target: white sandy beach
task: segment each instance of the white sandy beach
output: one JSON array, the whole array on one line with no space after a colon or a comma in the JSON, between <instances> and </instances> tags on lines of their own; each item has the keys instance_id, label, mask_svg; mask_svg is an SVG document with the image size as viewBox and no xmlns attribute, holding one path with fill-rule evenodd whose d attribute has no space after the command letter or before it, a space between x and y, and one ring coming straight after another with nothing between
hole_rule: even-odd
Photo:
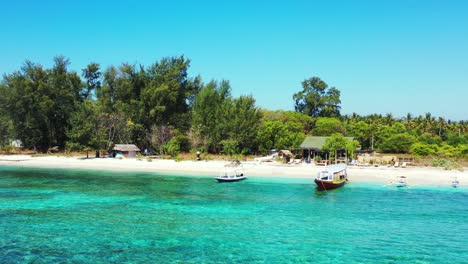
<instances>
[{"instance_id":1,"label":"white sandy beach","mask_svg":"<svg viewBox=\"0 0 468 264\"><path fill-rule=\"evenodd\" d=\"M60 157L54 156L36 157L32 157L28 155L0 155L0 166L13 166L37 168L89 169L90 170L100 170L128 172L149 172L178 175L216 176L223 170L226 161L183 161L177 162L173 160L154 159L150 162L144 159L140 160L129 158L123 159L101 158L93 158L87 159L76 157ZM407 176L407 181L409 186L422 186L449 187L454 176L458 178L461 188L468 187L468 170L465 168L463 172L456 170L447 171L441 168L417 167L397 168L381 166L379 167L358 167L348 166L348 179L353 182L357 182L378 183L383 185L391 183L398 176ZM246 175L258 177L311 179L311 183L315 175L324 167L306 163L296 164L283 164L275 162L269 162L259 163L252 161L242 162Z\"/></svg>"}]
</instances>

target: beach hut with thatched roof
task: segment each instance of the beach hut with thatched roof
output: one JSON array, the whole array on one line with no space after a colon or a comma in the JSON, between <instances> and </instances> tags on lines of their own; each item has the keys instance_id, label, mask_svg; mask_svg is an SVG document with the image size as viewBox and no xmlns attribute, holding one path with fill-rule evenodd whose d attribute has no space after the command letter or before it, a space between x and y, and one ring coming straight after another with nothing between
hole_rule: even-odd
<instances>
[{"instance_id":1,"label":"beach hut with thatched roof","mask_svg":"<svg viewBox=\"0 0 468 264\"><path fill-rule=\"evenodd\" d=\"M327 151L322 151L323 146L325 145L326 141L326 140L331 137L321 136L307 136L302 143L299 148L303 150L305 156L308 157L308 160L313 159L317 156L318 156L325 159L326 161L330 157L330 153ZM346 139L350 141L354 140L354 137L345 137Z\"/></svg>"},{"instance_id":2,"label":"beach hut with thatched roof","mask_svg":"<svg viewBox=\"0 0 468 264\"><path fill-rule=\"evenodd\" d=\"M140 150L136 145L132 144L116 144L113 149L114 152L121 152L124 156L129 157L136 157L138 151L139 153L140 151Z\"/></svg>"}]
</instances>

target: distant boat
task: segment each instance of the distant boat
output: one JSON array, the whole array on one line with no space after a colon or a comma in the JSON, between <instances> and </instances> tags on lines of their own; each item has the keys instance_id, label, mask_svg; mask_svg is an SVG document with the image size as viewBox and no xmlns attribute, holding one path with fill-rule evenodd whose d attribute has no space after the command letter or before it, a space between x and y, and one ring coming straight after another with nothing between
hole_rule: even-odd
<instances>
[{"instance_id":1,"label":"distant boat","mask_svg":"<svg viewBox=\"0 0 468 264\"><path fill-rule=\"evenodd\" d=\"M233 182L240 181L246 179L246 177L242 168L236 168L232 169L226 169L217 177L214 178L219 182Z\"/></svg>"},{"instance_id":2,"label":"distant boat","mask_svg":"<svg viewBox=\"0 0 468 264\"><path fill-rule=\"evenodd\" d=\"M459 184L459 182L457 178L458 177L453 177L452 183L452 187L457 188Z\"/></svg>"},{"instance_id":3,"label":"distant boat","mask_svg":"<svg viewBox=\"0 0 468 264\"><path fill-rule=\"evenodd\" d=\"M347 164L334 164L323 168L317 175L315 179L315 182L317 186L317 189L322 190L328 190L335 189L341 187L346 184L347 178Z\"/></svg>"},{"instance_id":4,"label":"distant boat","mask_svg":"<svg viewBox=\"0 0 468 264\"><path fill-rule=\"evenodd\" d=\"M406 177L407 176L399 176L398 175L397 180L395 183L396 186L399 187L405 187L407 186Z\"/></svg>"}]
</instances>

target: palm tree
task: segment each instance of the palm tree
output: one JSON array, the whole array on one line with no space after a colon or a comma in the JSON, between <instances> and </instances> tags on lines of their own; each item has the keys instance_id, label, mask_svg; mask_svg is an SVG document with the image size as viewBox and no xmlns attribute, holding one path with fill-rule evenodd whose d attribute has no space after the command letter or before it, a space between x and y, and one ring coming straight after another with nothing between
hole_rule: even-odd
<instances>
[{"instance_id":1,"label":"palm tree","mask_svg":"<svg viewBox=\"0 0 468 264\"><path fill-rule=\"evenodd\" d=\"M406 117L403 118L404 122L405 120L407 130L411 130L413 125L412 122L413 122L413 118L411 114L412 113L407 113Z\"/></svg>"},{"instance_id":2,"label":"palm tree","mask_svg":"<svg viewBox=\"0 0 468 264\"><path fill-rule=\"evenodd\" d=\"M438 134L440 138L442 134L442 130L446 127L446 122L444 118L440 117L438 118L438 122L437 122L439 127L438 128Z\"/></svg>"},{"instance_id":3,"label":"palm tree","mask_svg":"<svg viewBox=\"0 0 468 264\"><path fill-rule=\"evenodd\" d=\"M387 113L384 118L384 123L389 126L393 126L392 125L394 122L395 121L392 114L391 113Z\"/></svg>"},{"instance_id":4,"label":"palm tree","mask_svg":"<svg viewBox=\"0 0 468 264\"><path fill-rule=\"evenodd\" d=\"M432 117L431 113L427 112L425 115L423 122L424 126L424 132L429 132L433 131L433 127L435 122L435 118L433 117Z\"/></svg>"}]
</instances>

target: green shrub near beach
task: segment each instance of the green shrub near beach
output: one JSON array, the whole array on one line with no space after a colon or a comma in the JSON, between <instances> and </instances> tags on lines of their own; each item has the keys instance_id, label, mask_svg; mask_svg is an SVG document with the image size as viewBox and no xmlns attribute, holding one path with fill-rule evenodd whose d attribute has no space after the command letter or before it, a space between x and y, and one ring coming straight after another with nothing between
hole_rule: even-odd
<instances>
[{"instance_id":1,"label":"green shrub near beach","mask_svg":"<svg viewBox=\"0 0 468 264\"><path fill-rule=\"evenodd\" d=\"M437 145L434 145L421 142L415 142L410 148L410 153L415 155L424 156L433 155L437 153L438 152L438 148Z\"/></svg>"},{"instance_id":2,"label":"green shrub near beach","mask_svg":"<svg viewBox=\"0 0 468 264\"><path fill-rule=\"evenodd\" d=\"M456 169L462 167L454 160L450 159L438 158L434 158L431 163L432 166L437 167L441 167L445 169L445 170L449 170Z\"/></svg>"}]
</instances>

